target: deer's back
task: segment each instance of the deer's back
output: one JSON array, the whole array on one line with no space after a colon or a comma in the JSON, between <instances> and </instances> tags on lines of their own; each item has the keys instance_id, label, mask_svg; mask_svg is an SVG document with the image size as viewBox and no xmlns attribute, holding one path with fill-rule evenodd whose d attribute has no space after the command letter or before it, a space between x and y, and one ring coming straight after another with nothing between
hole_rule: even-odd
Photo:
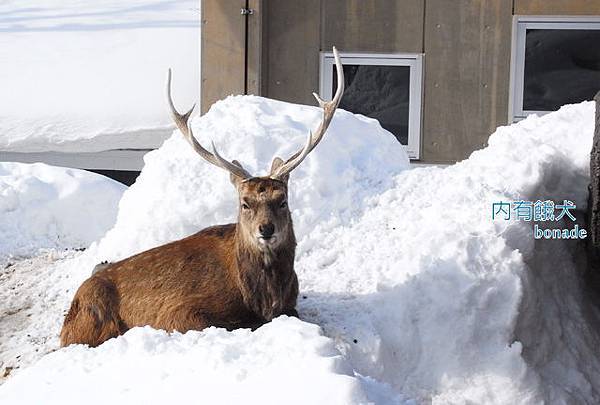
<instances>
[{"instance_id":1,"label":"deer's back","mask_svg":"<svg viewBox=\"0 0 600 405\"><path fill-rule=\"evenodd\" d=\"M186 238L141 253L111 265L92 276L111 281L115 285L119 300L119 315L128 327L147 325L161 328L161 317L177 311L178 307L187 308L194 308L215 318L229 319L245 316L245 308L239 291L229 269L235 265L234 246L235 224L227 224L208 228Z\"/></svg>"}]
</instances>

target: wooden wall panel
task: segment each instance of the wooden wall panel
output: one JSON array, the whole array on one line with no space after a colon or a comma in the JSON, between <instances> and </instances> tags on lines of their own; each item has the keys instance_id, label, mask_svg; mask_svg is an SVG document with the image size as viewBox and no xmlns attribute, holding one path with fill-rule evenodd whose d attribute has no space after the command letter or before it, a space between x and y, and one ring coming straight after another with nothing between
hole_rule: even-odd
<instances>
[{"instance_id":1,"label":"wooden wall panel","mask_svg":"<svg viewBox=\"0 0 600 405\"><path fill-rule=\"evenodd\" d=\"M514 0L514 14L519 15L600 15L600 0Z\"/></svg>"},{"instance_id":2,"label":"wooden wall panel","mask_svg":"<svg viewBox=\"0 0 600 405\"><path fill-rule=\"evenodd\" d=\"M508 111L509 77L512 16L512 0L428 0L426 4L425 21L425 86L423 134L423 160L430 162L451 162L466 158L474 150L484 146L488 137L498 125L506 124Z\"/></svg>"},{"instance_id":3,"label":"wooden wall panel","mask_svg":"<svg viewBox=\"0 0 600 405\"><path fill-rule=\"evenodd\" d=\"M334 44L342 51L397 52L423 52L424 0L407 0L400 2L396 0L308 0L299 1L278 0L265 0L266 14L263 18L263 47L266 53L265 60L261 74L263 78L262 94L272 98L301 103L315 104L310 92L317 90L319 85L319 50L330 50Z\"/></svg>"},{"instance_id":4,"label":"wooden wall panel","mask_svg":"<svg viewBox=\"0 0 600 405\"><path fill-rule=\"evenodd\" d=\"M240 11L246 4L245 0L202 0L201 57L201 107L202 113L206 112L214 102L219 100L230 94L244 94L245 58L245 23Z\"/></svg>"},{"instance_id":5,"label":"wooden wall panel","mask_svg":"<svg viewBox=\"0 0 600 405\"><path fill-rule=\"evenodd\" d=\"M248 16L248 40L247 44L248 50L247 73L247 94L258 95L262 95L262 74L261 74L263 62L263 25L265 22L266 13L264 9L264 0L248 0L248 8L254 11L252 15Z\"/></svg>"},{"instance_id":6,"label":"wooden wall panel","mask_svg":"<svg viewBox=\"0 0 600 405\"><path fill-rule=\"evenodd\" d=\"M425 7L425 0L323 0L322 5L322 34L321 49L328 50L335 45L340 51L393 52L423 53L423 26Z\"/></svg>"},{"instance_id":7,"label":"wooden wall panel","mask_svg":"<svg viewBox=\"0 0 600 405\"><path fill-rule=\"evenodd\" d=\"M264 95L271 98L305 104L315 104L311 91L318 91L319 77L320 0L312 0L292 1L286 0L267 0L266 7L267 11L264 21L265 29L263 37L263 46L267 47L266 56L266 69L262 70Z\"/></svg>"}]
</instances>

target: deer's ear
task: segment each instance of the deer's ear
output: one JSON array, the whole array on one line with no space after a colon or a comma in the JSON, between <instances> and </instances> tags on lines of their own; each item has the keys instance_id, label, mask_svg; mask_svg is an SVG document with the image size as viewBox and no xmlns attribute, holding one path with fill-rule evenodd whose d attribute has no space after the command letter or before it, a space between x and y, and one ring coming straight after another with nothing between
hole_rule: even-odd
<instances>
[{"instance_id":1,"label":"deer's ear","mask_svg":"<svg viewBox=\"0 0 600 405\"><path fill-rule=\"evenodd\" d=\"M230 181L237 189L243 178L232 173L230 173ZM236 160L233 160L232 163L237 166L241 168L242 167L240 163Z\"/></svg>"},{"instance_id":2,"label":"deer's ear","mask_svg":"<svg viewBox=\"0 0 600 405\"><path fill-rule=\"evenodd\" d=\"M275 157L272 162L270 173L272 174L284 164L284 162L281 158L277 157ZM287 174L283 177L279 179L287 184L289 178L289 174Z\"/></svg>"}]
</instances>

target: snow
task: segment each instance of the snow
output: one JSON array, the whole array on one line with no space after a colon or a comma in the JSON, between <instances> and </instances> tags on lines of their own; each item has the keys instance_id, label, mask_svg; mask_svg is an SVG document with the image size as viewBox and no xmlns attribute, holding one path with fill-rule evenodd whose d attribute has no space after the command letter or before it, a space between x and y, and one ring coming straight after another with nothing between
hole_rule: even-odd
<instances>
[{"instance_id":1,"label":"snow","mask_svg":"<svg viewBox=\"0 0 600 405\"><path fill-rule=\"evenodd\" d=\"M73 266L76 258L82 254L74 250L58 250L49 249L36 256L0 265L0 356L0 385L6 377L13 377L24 367L37 361L43 355L56 350L59 342L56 332L72 298L65 286L76 284L81 280L70 280L71 273L62 269L67 264Z\"/></svg>"},{"instance_id":2,"label":"snow","mask_svg":"<svg viewBox=\"0 0 600 405\"><path fill-rule=\"evenodd\" d=\"M171 134L174 127L169 117L165 101L164 81L168 67L174 68L174 91L179 99L191 105L199 95L199 2L195 0L162 0L151 2L140 0L119 1L115 0L49 0L42 2L34 0L5 0L0 5L0 85L4 96L0 100L0 150L23 152L58 151L67 152L95 152L109 149L146 148L156 147Z\"/></svg>"},{"instance_id":3,"label":"snow","mask_svg":"<svg viewBox=\"0 0 600 405\"><path fill-rule=\"evenodd\" d=\"M40 361L40 367L25 370L16 384L9 386L0 396L17 397L27 391L28 381L35 380L38 388L26 399L32 403L60 403L65 400L64 393L68 390L70 403L103 404L108 402L133 404L187 402L217 403L314 404L346 404L366 401L358 380L353 376L351 367L344 361L331 340L323 336L319 327L283 316L253 333L243 329L229 333L222 329L210 328L203 331L172 335L146 327L132 329L124 335L92 350L76 345L49 355ZM103 395L92 395L100 382L111 389L103 391ZM143 391L133 389L137 384L150 388ZM311 388L299 391L299 386Z\"/></svg>"},{"instance_id":4,"label":"snow","mask_svg":"<svg viewBox=\"0 0 600 405\"><path fill-rule=\"evenodd\" d=\"M200 398L210 402L281 402L281 398L304 403L414 403L455 404L573 403L592 404L600 402L599 313L583 281L585 258L581 241L533 240L533 222L491 220L492 202L523 200L572 200L581 211L586 207L589 159L594 123L594 103L586 102L498 129L489 139L489 146L472 154L467 160L445 168L431 167L408 170L408 160L401 146L373 120L338 110L325 139L292 175L290 200L298 243L296 267L300 283L299 320L282 317L254 332L213 329L180 335L139 327L92 350L78 345L56 351L32 365L33 360L56 348L62 317L76 288L98 261L118 259L197 231L205 226L235 219L235 193L225 173L195 155L177 132L158 150L145 155L146 165L137 182L124 193L114 227L84 253L65 258L41 270L42 277L21 293L33 297L41 291L50 291L23 322L23 331L33 331L37 319L45 320L36 342L24 342L14 337L4 338L3 361L10 366L19 350L29 355L0 389L0 403L76 403L103 383L102 399L124 398L134 403L174 402ZM195 135L205 146L212 139L225 157L239 159L253 174L265 173L274 154L285 158L302 145L305 134L318 123L319 109L240 95L216 103L205 116L193 120ZM576 213L583 226L583 212Z\"/></svg>"},{"instance_id":5,"label":"snow","mask_svg":"<svg viewBox=\"0 0 600 405\"><path fill-rule=\"evenodd\" d=\"M39 249L85 248L101 237L114 225L118 208L118 203L126 187L120 183L94 173L73 169L58 168L39 163L35 164L27 164L0 162L0 250L0 266L11 257L34 255Z\"/></svg>"},{"instance_id":6,"label":"snow","mask_svg":"<svg viewBox=\"0 0 600 405\"><path fill-rule=\"evenodd\" d=\"M0 365L3 370L29 363L55 348L57 341L55 333L57 319L61 317L71 298L66 287L81 281L71 280L69 273L59 269L59 264L78 255L73 249L85 248L103 236L114 224L116 220L119 202L126 188L121 184L98 174L75 169L54 167L43 164L5 163L0 163Z\"/></svg>"}]
</instances>

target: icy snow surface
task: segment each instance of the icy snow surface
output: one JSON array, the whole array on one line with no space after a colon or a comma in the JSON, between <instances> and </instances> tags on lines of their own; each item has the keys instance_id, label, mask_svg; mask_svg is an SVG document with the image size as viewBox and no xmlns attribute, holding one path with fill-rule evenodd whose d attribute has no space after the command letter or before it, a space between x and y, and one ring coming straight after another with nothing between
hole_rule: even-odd
<instances>
[{"instance_id":1,"label":"icy snow surface","mask_svg":"<svg viewBox=\"0 0 600 405\"><path fill-rule=\"evenodd\" d=\"M25 152L48 151L98 151L107 149L156 147L171 134L174 127L165 108L164 83L167 69L172 66L174 73L174 93L182 100L190 104L197 99L199 87L199 35L200 13L198 0L93 0L3 0L0 4L0 87L0 150Z\"/></svg>"},{"instance_id":2,"label":"icy snow surface","mask_svg":"<svg viewBox=\"0 0 600 405\"><path fill-rule=\"evenodd\" d=\"M469 159L449 167L407 170L407 157L395 140L374 121L339 110L323 142L292 175L290 201L299 243L295 266L300 280L299 313L304 322L283 317L253 333L212 329L179 335L139 327L95 349L76 346L56 351L29 368L30 358L0 389L0 403L78 402L84 390L102 389L108 399L120 394L134 403L189 401L188 392L218 393L217 401L276 402L285 394L294 401L308 403L437 403L442 404L599 403L600 377L598 313L581 285L582 251L579 242L534 241L531 222L491 220L491 203L501 201L549 199L574 201L580 209L586 208L589 157L594 123L594 103L587 102L496 130L485 149L473 153ZM45 318L47 342L22 344L19 349L47 351L54 348L64 312L76 288L98 261L118 259L191 233L209 225L235 219L235 193L225 173L200 160L176 132L160 149L147 155L145 168L137 182L124 193L115 227L83 254L55 265L29 294L51 285L57 293L42 310L31 310L30 331L37 317ZM252 97L231 97L214 105L208 114L193 121L196 137L205 144L213 139L224 156L238 159L253 173L265 173L273 155L286 157L302 145L303 136L319 122L319 109Z\"/></svg>"}]
</instances>

